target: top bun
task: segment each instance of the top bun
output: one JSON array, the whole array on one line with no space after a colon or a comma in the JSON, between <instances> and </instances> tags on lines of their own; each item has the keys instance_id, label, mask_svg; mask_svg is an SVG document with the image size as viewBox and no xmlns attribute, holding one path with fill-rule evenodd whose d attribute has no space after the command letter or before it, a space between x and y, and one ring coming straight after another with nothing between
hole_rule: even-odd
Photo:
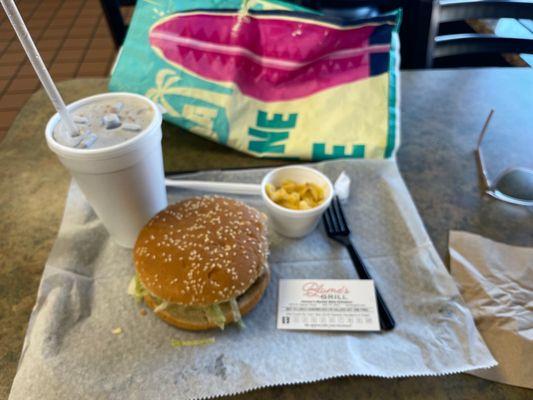
<instances>
[{"instance_id":1,"label":"top bun","mask_svg":"<svg viewBox=\"0 0 533 400\"><path fill-rule=\"evenodd\" d=\"M151 219L140 232L134 248L134 260L139 279L145 288L152 294L167 302L188 306L208 306L227 301L244 293L255 281L262 272L267 262L268 243L266 237L267 232L265 223L266 217L257 210L239 201L219 196L204 196L191 198L169 206Z\"/></svg>"}]
</instances>

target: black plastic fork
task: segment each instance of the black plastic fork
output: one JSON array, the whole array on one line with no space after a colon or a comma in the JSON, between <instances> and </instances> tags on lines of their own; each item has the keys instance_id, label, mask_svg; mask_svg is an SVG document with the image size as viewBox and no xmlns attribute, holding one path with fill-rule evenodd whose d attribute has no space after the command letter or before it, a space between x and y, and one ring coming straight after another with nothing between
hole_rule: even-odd
<instances>
[{"instance_id":1,"label":"black plastic fork","mask_svg":"<svg viewBox=\"0 0 533 400\"><path fill-rule=\"evenodd\" d=\"M331 204L324 214L323 219L327 234L330 238L345 246L347 249L360 279L372 279L365 265L352 242L351 232L346 220L341 204L337 196L334 196ZM391 330L395 327L395 322L376 285L375 287L376 297L377 301L381 330Z\"/></svg>"}]
</instances>

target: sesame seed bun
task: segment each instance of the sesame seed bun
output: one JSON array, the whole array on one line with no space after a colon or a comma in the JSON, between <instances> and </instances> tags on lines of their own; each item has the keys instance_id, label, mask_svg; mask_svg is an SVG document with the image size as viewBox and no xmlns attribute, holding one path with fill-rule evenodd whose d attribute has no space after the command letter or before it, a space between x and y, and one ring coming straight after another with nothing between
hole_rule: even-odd
<instances>
[{"instance_id":1,"label":"sesame seed bun","mask_svg":"<svg viewBox=\"0 0 533 400\"><path fill-rule=\"evenodd\" d=\"M187 306L204 307L222 303L240 296L247 291L264 271L267 262L268 244L267 240L266 217L259 211L239 201L219 196L204 196L191 198L171 205L153 217L141 231L134 247L134 260L138 277L143 286L153 295L169 303Z\"/></svg>"},{"instance_id":2,"label":"sesame seed bun","mask_svg":"<svg viewBox=\"0 0 533 400\"><path fill-rule=\"evenodd\" d=\"M206 330L215 328L219 327L208 320L204 312L198 309L190 309L186 310L171 306L156 312L157 316L166 322L180 329L193 330ZM270 273L267 267L265 271L246 292L237 298L237 303L242 317L250 312L260 300L269 282ZM225 317L227 324L234 322L234 316L230 304L226 302L219 305ZM157 307L158 303L151 295L146 295L144 298L146 304L153 310Z\"/></svg>"}]
</instances>

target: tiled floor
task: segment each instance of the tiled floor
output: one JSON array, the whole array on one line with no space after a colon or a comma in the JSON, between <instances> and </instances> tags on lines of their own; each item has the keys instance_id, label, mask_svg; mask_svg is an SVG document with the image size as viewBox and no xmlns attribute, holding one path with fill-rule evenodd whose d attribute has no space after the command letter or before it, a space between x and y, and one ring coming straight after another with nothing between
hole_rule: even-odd
<instances>
[{"instance_id":1,"label":"tiled floor","mask_svg":"<svg viewBox=\"0 0 533 400\"><path fill-rule=\"evenodd\" d=\"M116 52L99 0L19 0L16 3L41 54L54 80L58 81L81 77L107 76L114 59ZM4 12L0 6L0 142L18 112L34 91L40 87L37 77L22 48ZM125 12L130 14L131 10Z\"/></svg>"}]
</instances>

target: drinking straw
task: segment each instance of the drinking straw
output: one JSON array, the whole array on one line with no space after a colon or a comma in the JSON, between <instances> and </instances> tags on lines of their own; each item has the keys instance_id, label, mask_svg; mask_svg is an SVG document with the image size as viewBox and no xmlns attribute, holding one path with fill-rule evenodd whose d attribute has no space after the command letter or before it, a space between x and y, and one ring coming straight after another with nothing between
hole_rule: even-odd
<instances>
[{"instance_id":1,"label":"drinking straw","mask_svg":"<svg viewBox=\"0 0 533 400\"><path fill-rule=\"evenodd\" d=\"M29 59L45 90L67 128L68 132L71 137L79 135L79 131L68 113L64 102L47 69L34 43L22 18L13 0L0 0L5 11Z\"/></svg>"}]
</instances>

